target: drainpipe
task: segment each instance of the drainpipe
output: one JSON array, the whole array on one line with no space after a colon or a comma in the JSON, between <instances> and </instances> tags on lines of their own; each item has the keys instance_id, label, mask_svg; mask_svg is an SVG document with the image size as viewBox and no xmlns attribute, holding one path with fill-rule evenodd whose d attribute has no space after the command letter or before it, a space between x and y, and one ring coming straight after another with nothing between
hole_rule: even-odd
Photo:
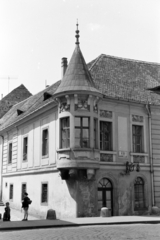
<instances>
[{"instance_id":1,"label":"drainpipe","mask_svg":"<svg viewBox=\"0 0 160 240\"><path fill-rule=\"evenodd\" d=\"M0 164L0 200L2 200L2 195L3 181L2 176L3 162L3 151L4 141L4 137L1 135L0 135L1 149Z\"/></svg>"},{"instance_id":2,"label":"drainpipe","mask_svg":"<svg viewBox=\"0 0 160 240\"><path fill-rule=\"evenodd\" d=\"M154 190L154 176L153 161L152 146L151 131L151 113L150 104L148 104L147 103L146 108L148 115L148 121L149 137L149 153L150 165L151 181L151 189L152 203L152 207L155 206Z\"/></svg>"}]
</instances>

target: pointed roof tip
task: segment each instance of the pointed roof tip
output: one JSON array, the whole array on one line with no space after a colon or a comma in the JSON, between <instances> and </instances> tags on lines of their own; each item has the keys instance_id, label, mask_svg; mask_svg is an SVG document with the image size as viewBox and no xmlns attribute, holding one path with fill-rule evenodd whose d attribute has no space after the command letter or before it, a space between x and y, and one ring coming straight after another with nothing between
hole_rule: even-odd
<instances>
[{"instance_id":1,"label":"pointed roof tip","mask_svg":"<svg viewBox=\"0 0 160 240\"><path fill-rule=\"evenodd\" d=\"M80 36L79 33L80 32L78 28L79 24L78 23L78 18L77 21L77 25L76 23L77 28L75 32L76 32L76 36L75 34L76 39L76 43L74 44L79 45L80 44L79 39Z\"/></svg>"},{"instance_id":2,"label":"pointed roof tip","mask_svg":"<svg viewBox=\"0 0 160 240\"><path fill-rule=\"evenodd\" d=\"M73 53L66 71L60 84L56 91L55 90L54 96L62 95L73 92L89 92L100 96L102 94L101 93L96 87L91 75L89 71L82 53L79 46L79 36L78 23L77 21L76 40L76 47Z\"/></svg>"}]
</instances>

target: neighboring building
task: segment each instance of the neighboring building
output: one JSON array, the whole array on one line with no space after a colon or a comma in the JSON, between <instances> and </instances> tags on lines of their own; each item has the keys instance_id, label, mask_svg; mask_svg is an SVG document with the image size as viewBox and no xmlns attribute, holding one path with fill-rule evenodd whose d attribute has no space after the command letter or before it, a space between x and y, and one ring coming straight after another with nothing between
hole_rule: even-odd
<instances>
[{"instance_id":1,"label":"neighboring building","mask_svg":"<svg viewBox=\"0 0 160 240\"><path fill-rule=\"evenodd\" d=\"M24 100L32 95L28 90L22 83L21 85L13 90L9 93L3 98L0 101L0 118L2 118L9 110L12 106Z\"/></svg>"},{"instance_id":2,"label":"neighboring building","mask_svg":"<svg viewBox=\"0 0 160 240\"><path fill-rule=\"evenodd\" d=\"M54 209L58 218L69 217L99 216L100 210L103 206L108 206L111 215L128 215L145 214L151 211L154 205L160 207L160 190L160 149L159 145L160 133L159 121L160 117L160 96L145 89L158 86L160 81L158 73L160 65L138 61L123 59L102 55L87 65L86 64L79 46L79 32L77 28L76 35L76 46L68 66L66 58L62 58L62 73L65 73L62 79L39 93L13 106L1 120L0 132L1 140L1 147L0 160L2 164L2 201L9 201L12 207L20 209L24 192L27 191L32 201L29 209L33 214L45 217L48 209Z\"/></svg>"}]
</instances>

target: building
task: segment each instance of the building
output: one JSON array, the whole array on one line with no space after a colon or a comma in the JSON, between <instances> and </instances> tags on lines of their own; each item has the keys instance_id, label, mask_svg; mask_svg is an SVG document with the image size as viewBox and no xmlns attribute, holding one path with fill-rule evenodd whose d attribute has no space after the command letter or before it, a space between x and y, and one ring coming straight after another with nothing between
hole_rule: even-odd
<instances>
[{"instance_id":1,"label":"building","mask_svg":"<svg viewBox=\"0 0 160 240\"><path fill-rule=\"evenodd\" d=\"M34 214L45 218L48 209L54 209L58 218L69 217L99 216L100 210L104 206L108 207L111 215L128 215L147 214L151 212L153 206L160 207L159 192L160 180L160 149L159 145L160 133L159 121L160 117L160 96L147 89L159 86L159 80L160 65L139 61L123 59L102 55L87 65L80 49L78 27L76 33L76 46L68 66L66 57L62 59L62 80L52 85L35 95L13 106L1 119L0 134L0 161L2 165L2 201L9 201L12 207L20 209L24 191L28 192L32 202L29 209Z\"/></svg>"}]
</instances>

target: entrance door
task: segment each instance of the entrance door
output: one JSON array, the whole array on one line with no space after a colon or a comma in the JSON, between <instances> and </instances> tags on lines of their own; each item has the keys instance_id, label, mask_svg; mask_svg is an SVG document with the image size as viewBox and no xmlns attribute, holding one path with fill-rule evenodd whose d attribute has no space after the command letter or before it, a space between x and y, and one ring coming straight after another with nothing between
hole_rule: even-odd
<instances>
[{"instance_id":1,"label":"entrance door","mask_svg":"<svg viewBox=\"0 0 160 240\"><path fill-rule=\"evenodd\" d=\"M101 179L98 185L98 209L99 213L102 207L107 207L109 209L110 215L111 216L113 216L113 189L112 184L109 179L105 178Z\"/></svg>"}]
</instances>

